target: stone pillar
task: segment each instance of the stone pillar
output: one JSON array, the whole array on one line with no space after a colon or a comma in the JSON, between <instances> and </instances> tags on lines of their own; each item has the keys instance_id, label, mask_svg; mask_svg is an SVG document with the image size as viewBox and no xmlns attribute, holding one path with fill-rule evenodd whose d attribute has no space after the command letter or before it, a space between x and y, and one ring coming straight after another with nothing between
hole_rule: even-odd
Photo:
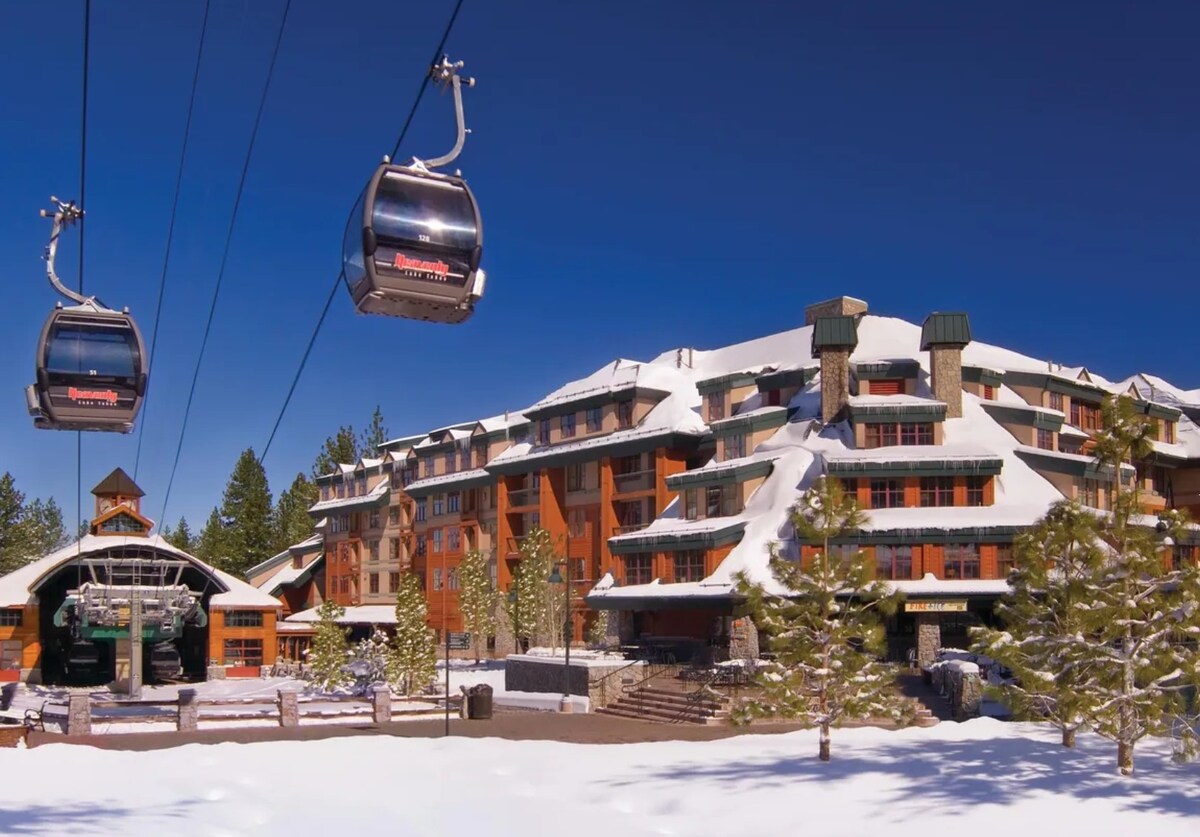
<instances>
[{"instance_id":1,"label":"stone pillar","mask_svg":"<svg viewBox=\"0 0 1200 837\"><path fill-rule=\"evenodd\" d=\"M278 695L279 723L281 727L299 727L299 717L298 696L296 692L279 690Z\"/></svg>"},{"instance_id":2,"label":"stone pillar","mask_svg":"<svg viewBox=\"0 0 1200 837\"><path fill-rule=\"evenodd\" d=\"M117 638L114 642L114 655L115 659L113 691L124 694L129 691L132 671L131 662L131 641L127 638Z\"/></svg>"},{"instance_id":3,"label":"stone pillar","mask_svg":"<svg viewBox=\"0 0 1200 837\"><path fill-rule=\"evenodd\" d=\"M832 299L808 305L805 309L805 325L813 325L818 318L830 316L855 315L865 314L868 310L868 305L865 301L846 296L841 296Z\"/></svg>"},{"instance_id":4,"label":"stone pillar","mask_svg":"<svg viewBox=\"0 0 1200 837\"><path fill-rule=\"evenodd\" d=\"M181 689L178 694L177 731L195 731L198 727L198 713L197 690L193 689Z\"/></svg>"},{"instance_id":5,"label":"stone pillar","mask_svg":"<svg viewBox=\"0 0 1200 837\"><path fill-rule=\"evenodd\" d=\"M375 724L382 724L391 722L391 692L388 686L384 685L378 685L373 688L372 695L372 708L373 720Z\"/></svg>"},{"instance_id":6,"label":"stone pillar","mask_svg":"<svg viewBox=\"0 0 1200 837\"><path fill-rule=\"evenodd\" d=\"M933 345L930 349L931 387L934 398L947 404L946 417L951 418L962 417L962 366L961 357L962 347L958 345Z\"/></svg>"},{"instance_id":7,"label":"stone pillar","mask_svg":"<svg viewBox=\"0 0 1200 837\"><path fill-rule=\"evenodd\" d=\"M940 623L940 616L936 614L919 613L915 615L918 665L925 666L931 664L936 658L937 653L941 646Z\"/></svg>"},{"instance_id":8,"label":"stone pillar","mask_svg":"<svg viewBox=\"0 0 1200 837\"><path fill-rule=\"evenodd\" d=\"M750 660L757 660L760 652L757 627L747 615L734 620L732 625L729 649L729 656L731 660L745 659Z\"/></svg>"},{"instance_id":9,"label":"stone pillar","mask_svg":"<svg viewBox=\"0 0 1200 837\"><path fill-rule=\"evenodd\" d=\"M828 423L840 418L848 403L849 395L849 360L851 347L828 347L820 349L821 399L821 422Z\"/></svg>"},{"instance_id":10,"label":"stone pillar","mask_svg":"<svg viewBox=\"0 0 1200 837\"><path fill-rule=\"evenodd\" d=\"M90 696L86 694L71 694L68 698L68 710L66 728L66 735L90 735L92 731L91 725Z\"/></svg>"},{"instance_id":11,"label":"stone pillar","mask_svg":"<svg viewBox=\"0 0 1200 837\"><path fill-rule=\"evenodd\" d=\"M957 691L957 699L953 707L955 720L962 721L980 716L982 697L982 683L979 673L962 673L959 689Z\"/></svg>"}]
</instances>

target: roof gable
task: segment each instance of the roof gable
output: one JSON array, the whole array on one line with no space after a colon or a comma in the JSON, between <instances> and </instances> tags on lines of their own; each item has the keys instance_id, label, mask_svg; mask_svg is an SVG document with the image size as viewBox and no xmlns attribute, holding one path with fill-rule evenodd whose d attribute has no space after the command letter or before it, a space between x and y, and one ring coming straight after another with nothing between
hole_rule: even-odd
<instances>
[{"instance_id":1,"label":"roof gable","mask_svg":"<svg viewBox=\"0 0 1200 837\"><path fill-rule=\"evenodd\" d=\"M93 488L91 494L98 496L116 496L139 497L144 496L144 492L122 468L118 467Z\"/></svg>"}]
</instances>

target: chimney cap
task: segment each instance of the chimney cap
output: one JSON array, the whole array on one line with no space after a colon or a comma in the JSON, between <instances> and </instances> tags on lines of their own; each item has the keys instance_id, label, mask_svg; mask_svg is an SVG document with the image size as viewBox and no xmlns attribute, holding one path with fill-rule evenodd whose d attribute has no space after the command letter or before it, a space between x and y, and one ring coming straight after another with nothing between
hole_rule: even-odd
<instances>
[{"instance_id":1,"label":"chimney cap","mask_svg":"<svg viewBox=\"0 0 1200 837\"><path fill-rule=\"evenodd\" d=\"M812 343L812 357L818 357L823 349L836 348L854 349L858 342L856 317L848 315L838 316L818 317L813 324Z\"/></svg>"},{"instance_id":2,"label":"chimney cap","mask_svg":"<svg viewBox=\"0 0 1200 837\"><path fill-rule=\"evenodd\" d=\"M920 350L925 352L934 346L964 346L970 343L972 339L968 315L964 312L934 312L927 316L922 326Z\"/></svg>"}]
</instances>

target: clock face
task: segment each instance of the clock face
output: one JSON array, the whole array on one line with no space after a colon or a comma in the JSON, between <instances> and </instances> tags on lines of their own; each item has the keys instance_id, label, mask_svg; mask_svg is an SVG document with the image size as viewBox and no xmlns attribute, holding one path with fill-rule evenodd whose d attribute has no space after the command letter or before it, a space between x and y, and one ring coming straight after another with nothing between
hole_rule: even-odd
<instances>
[{"instance_id":1,"label":"clock face","mask_svg":"<svg viewBox=\"0 0 1200 837\"><path fill-rule=\"evenodd\" d=\"M104 513L110 510L114 507L114 501L110 498L99 498L98 507L100 513Z\"/></svg>"}]
</instances>

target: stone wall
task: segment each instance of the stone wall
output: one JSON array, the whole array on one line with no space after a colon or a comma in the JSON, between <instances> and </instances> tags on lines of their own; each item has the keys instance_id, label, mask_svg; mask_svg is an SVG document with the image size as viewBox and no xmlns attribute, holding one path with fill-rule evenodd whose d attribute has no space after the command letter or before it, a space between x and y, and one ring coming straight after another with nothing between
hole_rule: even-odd
<instances>
[{"instance_id":1,"label":"stone wall","mask_svg":"<svg viewBox=\"0 0 1200 837\"><path fill-rule=\"evenodd\" d=\"M947 418L955 418L962 417L962 374L961 347L956 345L950 346L935 346L930 349L931 387L934 398L947 404Z\"/></svg>"},{"instance_id":2,"label":"stone wall","mask_svg":"<svg viewBox=\"0 0 1200 837\"><path fill-rule=\"evenodd\" d=\"M865 314L869 308L866 302L852 297L841 296L832 299L812 304L805 308L805 326L813 325L818 317L856 315Z\"/></svg>"},{"instance_id":3,"label":"stone wall","mask_svg":"<svg viewBox=\"0 0 1200 837\"><path fill-rule=\"evenodd\" d=\"M728 657L733 660L745 659L752 660L758 660L760 653L759 640L757 627L749 617L741 617L733 621L730 635Z\"/></svg>"},{"instance_id":4,"label":"stone wall","mask_svg":"<svg viewBox=\"0 0 1200 837\"><path fill-rule=\"evenodd\" d=\"M929 667L932 684L949 702L954 720L961 721L979 717L982 700L982 681L979 666L975 663L963 660L951 660L936 663Z\"/></svg>"},{"instance_id":5,"label":"stone wall","mask_svg":"<svg viewBox=\"0 0 1200 837\"><path fill-rule=\"evenodd\" d=\"M846 348L825 348L820 351L821 383L821 409L822 421L826 423L838 419L848 404L849 392L849 365L850 350Z\"/></svg>"},{"instance_id":6,"label":"stone wall","mask_svg":"<svg viewBox=\"0 0 1200 837\"><path fill-rule=\"evenodd\" d=\"M568 678L568 694L589 697L593 709L606 706L620 698L623 681L628 677L640 679L644 663L619 660L601 664L594 660L573 660ZM505 690L555 694L563 694L565 665L563 657L530 657L526 655L511 655L506 659L505 674Z\"/></svg>"},{"instance_id":7,"label":"stone wall","mask_svg":"<svg viewBox=\"0 0 1200 837\"><path fill-rule=\"evenodd\" d=\"M930 666L936 659L938 651L941 647L940 616L936 614L919 613L915 615L917 647L917 661L920 666Z\"/></svg>"}]
</instances>

